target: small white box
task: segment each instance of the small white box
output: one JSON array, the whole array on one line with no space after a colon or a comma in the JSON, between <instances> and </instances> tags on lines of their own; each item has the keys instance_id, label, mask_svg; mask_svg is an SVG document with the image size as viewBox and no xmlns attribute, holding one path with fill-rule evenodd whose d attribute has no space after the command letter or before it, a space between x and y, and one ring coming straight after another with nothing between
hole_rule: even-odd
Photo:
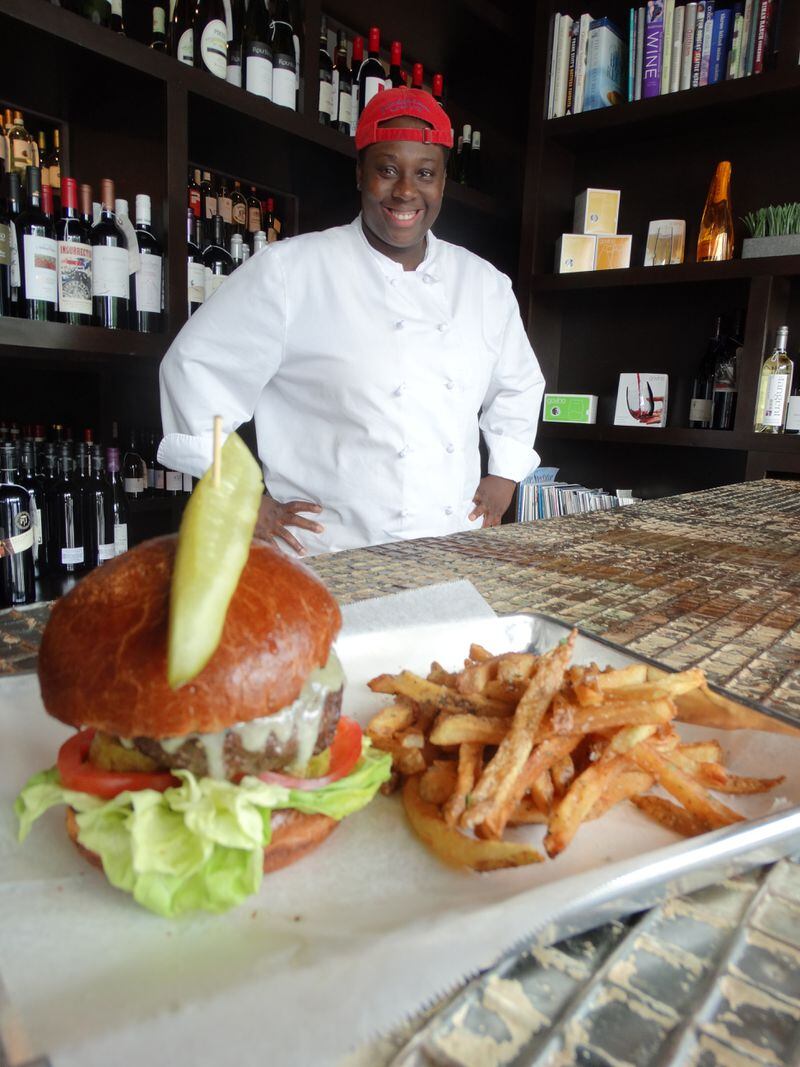
<instances>
[{"instance_id":1,"label":"small white box","mask_svg":"<svg viewBox=\"0 0 800 1067\"><path fill-rule=\"evenodd\" d=\"M658 373L632 372L620 374L614 424L620 426L634 426L659 428L666 426L668 397L668 375Z\"/></svg>"},{"instance_id":2,"label":"small white box","mask_svg":"<svg viewBox=\"0 0 800 1067\"><path fill-rule=\"evenodd\" d=\"M596 239L594 235L576 234L562 234L556 243L555 272L559 274L564 273L571 273L594 270Z\"/></svg>"},{"instance_id":3,"label":"small white box","mask_svg":"<svg viewBox=\"0 0 800 1067\"><path fill-rule=\"evenodd\" d=\"M617 235L620 198L620 190L588 188L576 196L573 229L576 234L596 234Z\"/></svg>"},{"instance_id":4,"label":"small white box","mask_svg":"<svg viewBox=\"0 0 800 1067\"><path fill-rule=\"evenodd\" d=\"M632 235L597 235L594 270L624 269L630 267Z\"/></svg>"}]
</instances>

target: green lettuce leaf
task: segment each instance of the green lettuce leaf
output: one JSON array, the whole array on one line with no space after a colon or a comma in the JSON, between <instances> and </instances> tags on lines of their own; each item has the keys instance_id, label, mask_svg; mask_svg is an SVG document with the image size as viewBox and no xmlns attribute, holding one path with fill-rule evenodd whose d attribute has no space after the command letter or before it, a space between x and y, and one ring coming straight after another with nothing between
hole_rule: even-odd
<instances>
[{"instance_id":1,"label":"green lettuce leaf","mask_svg":"<svg viewBox=\"0 0 800 1067\"><path fill-rule=\"evenodd\" d=\"M389 755L371 749L369 739L363 738L361 761L350 775L315 791L292 790L248 776L237 784L210 778L197 779L190 771L176 771L180 784L161 793L151 790L124 792L109 801L62 787L56 768L32 776L13 805L19 821L19 841L26 838L33 823L52 806L65 804L75 809L79 843L100 857L107 879L115 886L133 895L139 904L167 918L195 910L225 912L259 889L263 874L263 849L271 841L271 811L290 808L306 813L319 813L340 820L366 806L392 771Z\"/></svg>"}]
</instances>

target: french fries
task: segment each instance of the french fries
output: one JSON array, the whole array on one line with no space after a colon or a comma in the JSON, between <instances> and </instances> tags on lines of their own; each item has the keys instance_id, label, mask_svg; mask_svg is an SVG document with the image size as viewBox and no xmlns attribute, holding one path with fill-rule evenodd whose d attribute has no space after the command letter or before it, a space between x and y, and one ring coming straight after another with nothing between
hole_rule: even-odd
<instances>
[{"instance_id":1,"label":"french fries","mask_svg":"<svg viewBox=\"0 0 800 1067\"><path fill-rule=\"evenodd\" d=\"M743 817L715 798L710 792L742 795L766 792L784 780L732 775L724 765L721 746L715 741L684 743L672 724L680 709L707 688L702 670L695 668L671 674L654 672L638 664L619 669L569 665L576 631L557 647L541 655L516 651L497 655L473 643L462 669L451 671L434 661L427 679L408 671L380 675L368 683L372 691L394 696L395 702L375 714L366 731L375 746L393 755L393 786L402 785L403 804L414 832L448 865L484 871L539 862L544 858L534 849L503 838L507 827L543 824L545 853L553 859L566 849L584 822L600 818L615 805L629 800L645 815L676 833L689 836L740 821ZM649 792L655 785L671 795L672 800Z\"/></svg>"}]
</instances>

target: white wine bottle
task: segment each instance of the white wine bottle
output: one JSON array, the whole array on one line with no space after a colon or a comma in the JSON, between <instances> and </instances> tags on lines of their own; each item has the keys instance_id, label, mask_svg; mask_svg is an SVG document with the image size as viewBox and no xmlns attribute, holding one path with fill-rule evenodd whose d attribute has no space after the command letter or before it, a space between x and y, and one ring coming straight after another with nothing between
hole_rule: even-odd
<instances>
[{"instance_id":1,"label":"white wine bottle","mask_svg":"<svg viewBox=\"0 0 800 1067\"><path fill-rule=\"evenodd\" d=\"M793 364L787 354L788 327L780 326L777 332L775 347L772 353L763 364L760 375L754 428L757 433L777 434L783 432L793 373Z\"/></svg>"}]
</instances>

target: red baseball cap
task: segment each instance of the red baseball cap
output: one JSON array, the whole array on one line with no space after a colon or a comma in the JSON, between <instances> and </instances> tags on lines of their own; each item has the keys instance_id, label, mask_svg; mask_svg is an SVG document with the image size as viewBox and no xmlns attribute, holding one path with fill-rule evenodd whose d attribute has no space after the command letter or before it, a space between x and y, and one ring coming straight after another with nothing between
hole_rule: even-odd
<instances>
[{"instance_id":1,"label":"red baseball cap","mask_svg":"<svg viewBox=\"0 0 800 1067\"><path fill-rule=\"evenodd\" d=\"M453 133L450 119L437 101L426 91L404 87L397 88L380 91L366 105L358 122L355 138L356 149L360 150L377 142L401 140L437 144L453 148ZM399 117L412 117L428 123L431 128L382 127L378 124Z\"/></svg>"}]
</instances>

